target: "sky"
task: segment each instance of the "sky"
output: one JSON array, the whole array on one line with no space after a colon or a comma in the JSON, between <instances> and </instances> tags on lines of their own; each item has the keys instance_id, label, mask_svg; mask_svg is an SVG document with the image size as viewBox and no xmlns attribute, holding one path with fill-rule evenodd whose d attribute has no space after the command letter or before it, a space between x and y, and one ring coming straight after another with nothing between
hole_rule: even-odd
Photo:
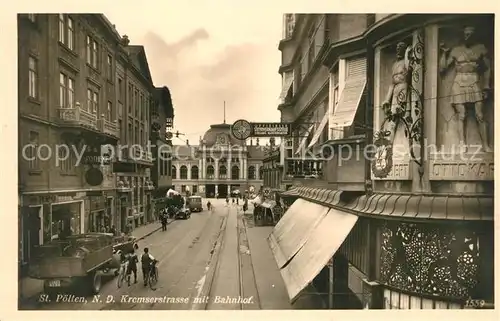
<instances>
[{"instance_id":1,"label":"sky","mask_svg":"<svg viewBox=\"0 0 500 321\"><path fill-rule=\"evenodd\" d=\"M248 7L231 7L227 10L215 12L207 5L199 4L197 10L175 7L165 12L150 12L146 15L131 15L125 12L116 11L104 12L108 19L114 24L121 35L128 34L131 44L144 45L155 86L166 86L170 89L175 112L174 129L186 135L174 140L174 144L183 144L187 138L191 144L198 144L199 138L213 124L222 123L224 118L224 100L226 107L226 122L230 124L239 119L258 122L279 122L280 115L277 109L281 85L281 77L278 72L281 54L277 47L282 34L282 14L277 11L264 13L257 9L249 12Z\"/></svg>"}]
</instances>

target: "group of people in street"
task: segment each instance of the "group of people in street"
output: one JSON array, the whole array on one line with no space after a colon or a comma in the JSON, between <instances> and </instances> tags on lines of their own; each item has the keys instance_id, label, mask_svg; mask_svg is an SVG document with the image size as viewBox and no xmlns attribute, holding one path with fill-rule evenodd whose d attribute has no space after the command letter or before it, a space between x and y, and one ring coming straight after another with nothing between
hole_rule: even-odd
<instances>
[{"instance_id":1,"label":"group of people in street","mask_svg":"<svg viewBox=\"0 0 500 321\"><path fill-rule=\"evenodd\" d=\"M144 252L139 258L137 253L139 249L138 245L134 243L133 249L128 252L130 253L120 253L120 262L122 266L125 270L127 282L129 287L131 284L131 278L133 274L134 280L134 284L137 283L137 277L138 265L140 262L143 276L143 280L144 286L147 286L148 280L150 273L150 269L158 262L149 251L147 247L144 248Z\"/></svg>"}]
</instances>

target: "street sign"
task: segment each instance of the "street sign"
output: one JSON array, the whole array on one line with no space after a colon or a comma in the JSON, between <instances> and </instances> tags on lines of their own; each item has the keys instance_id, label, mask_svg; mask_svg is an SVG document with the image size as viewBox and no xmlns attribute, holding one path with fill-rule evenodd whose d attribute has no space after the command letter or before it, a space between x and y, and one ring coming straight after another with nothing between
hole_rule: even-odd
<instances>
[{"instance_id":1,"label":"street sign","mask_svg":"<svg viewBox=\"0 0 500 321\"><path fill-rule=\"evenodd\" d=\"M292 131L291 127L291 123L277 123L267 122L251 123L245 120L240 119L235 122L231 127L231 131L234 137L239 140L245 140L251 137L278 137L291 136Z\"/></svg>"},{"instance_id":2,"label":"street sign","mask_svg":"<svg viewBox=\"0 0 500 321\"><path fill-rule=\"evenodd\" d=\"M292 131L291 130L291 123L251 123L252 129L251 137L277 137L290 136Z\"/></svg>"}]
</instances>

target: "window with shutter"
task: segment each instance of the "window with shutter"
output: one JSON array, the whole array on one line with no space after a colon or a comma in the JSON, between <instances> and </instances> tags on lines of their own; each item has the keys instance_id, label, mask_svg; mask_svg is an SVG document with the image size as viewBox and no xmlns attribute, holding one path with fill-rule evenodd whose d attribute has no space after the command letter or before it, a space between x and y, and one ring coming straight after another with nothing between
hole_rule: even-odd
<instances>
[{"instance_id":1,"label":"window with shutter","mask_svg":"<svg viewBox=\"0 0 500 321\"><path fill-rule=\"evenodd\" d=\"M344 127L351 126L354 120L355 115L360 104L366 83L366 58L357 58L346 61L345 84L340 95L338 104L334 111L331 125L335 127Z\"/></svg>"}]
</instances>

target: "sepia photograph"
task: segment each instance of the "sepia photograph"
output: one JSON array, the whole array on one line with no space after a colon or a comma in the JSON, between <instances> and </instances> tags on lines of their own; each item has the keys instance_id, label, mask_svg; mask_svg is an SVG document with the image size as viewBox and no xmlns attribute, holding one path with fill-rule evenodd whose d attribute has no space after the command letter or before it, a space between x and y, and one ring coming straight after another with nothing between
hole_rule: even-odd
<instances>
[{"instance_id":1,"label":"sepia photograph","mask_svg":"<svg viewBox=\"0 0 500 321\"><path fill-rule=\"evenodd\" d=\"M18 310L373 310L494 309L495 284L494 261L494 92L495 58L494 14L434 13L268 13L204 15L201 4L192 18L170 21L177 13L131 15L118 10L104 13L17 13L17 52Z\"/></svg>"}]
</instances>

